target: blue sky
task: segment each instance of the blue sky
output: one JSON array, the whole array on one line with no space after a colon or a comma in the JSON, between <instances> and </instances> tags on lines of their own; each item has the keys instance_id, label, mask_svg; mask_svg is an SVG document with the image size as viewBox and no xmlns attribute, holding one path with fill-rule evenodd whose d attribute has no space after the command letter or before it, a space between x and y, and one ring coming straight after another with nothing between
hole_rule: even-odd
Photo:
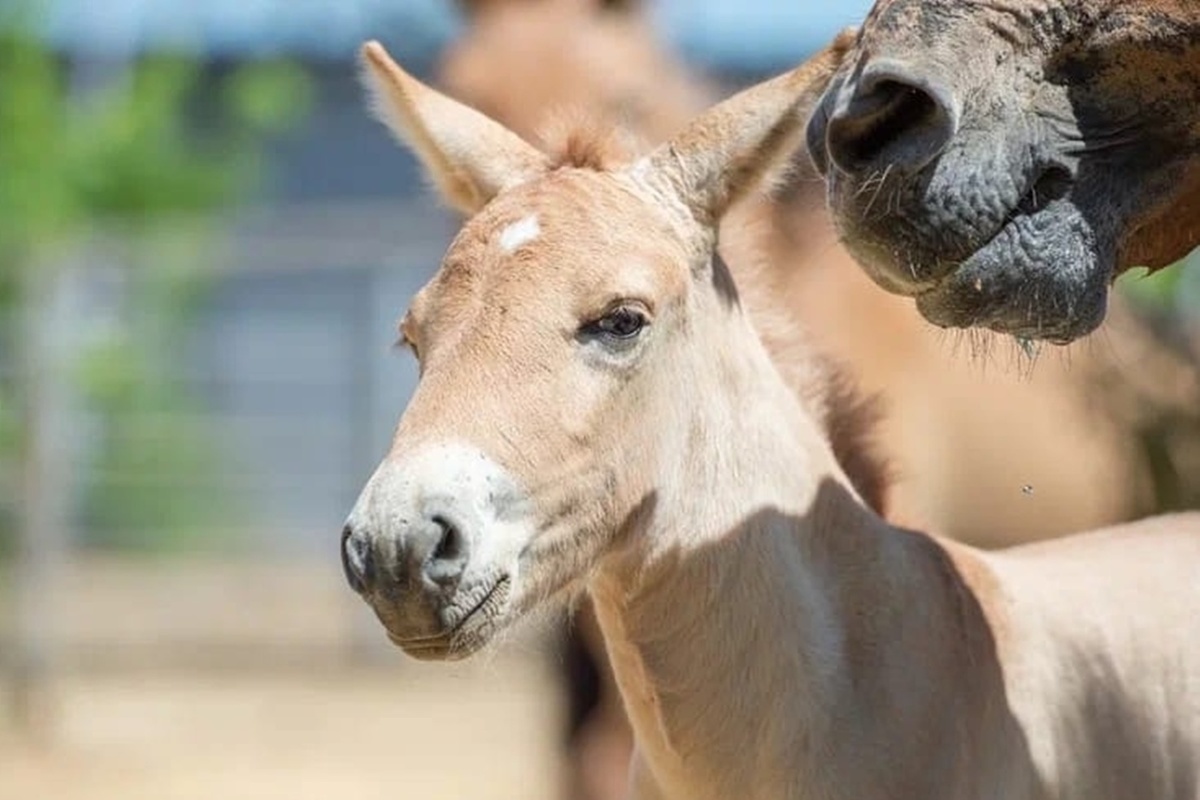
<instances>
[{"instance_id":1,"label":"blue sky","mask_svg":"<svg viewBox=\"0 0 1200 800\"><path fill-rule=\"evenodd\" d=\"M110 55L124 55L150 45L173 45L210 52L241 55L285 51L335 57L352 52L358 41L371 36L386 36L401 47L406 43L416 51L432 48L452 33L457 22L450 0L102 0L43 0L54 39ZM834 31L863 17L872 0L658 0L652 4L655 17L669 39L696 58L718 64L763 68L789 63L829 38Z\"/></svg>"}]
</instances>

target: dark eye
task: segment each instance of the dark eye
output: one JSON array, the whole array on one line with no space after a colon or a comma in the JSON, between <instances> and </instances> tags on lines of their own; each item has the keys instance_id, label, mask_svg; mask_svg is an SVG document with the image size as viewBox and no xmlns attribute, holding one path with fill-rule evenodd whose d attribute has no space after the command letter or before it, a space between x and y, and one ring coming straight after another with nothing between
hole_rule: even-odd
<instances>
[{"instance_id":1,"label":"dark eye","mask_svg":"<svg viewBox=\"0 0 1200 800\"><path fill-rule=\"evenodd\" d=\"M593 337L603 337L615 340L628 340L637 336L647 324L647 316L636 308L622 306L615 309L596 320L583 326L580 332Z\"/></svg>"}]
</instances>

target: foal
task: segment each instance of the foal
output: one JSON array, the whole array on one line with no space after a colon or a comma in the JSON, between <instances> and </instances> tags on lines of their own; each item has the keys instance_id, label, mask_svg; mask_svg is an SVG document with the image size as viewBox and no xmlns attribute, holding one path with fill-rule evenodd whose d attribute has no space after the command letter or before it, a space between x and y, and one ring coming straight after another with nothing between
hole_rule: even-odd
<instances>
[{"instance_id":1,"label":"foal","mask_svg":"<svg viewBox=\"0 0 1200 800\"><path fill-rule=\"evenodd\" d=\"M363 490L342 536L346 577L375 611L393 641L414 657L444 660L469 656L527 612L580 587L592 596L636 735L634 798L879 798L1195 799L1200 781L1200 641L1192 634L1200 607L1200 516L1176 516L992 555L889 526L864 504L840 467L820 422L820 373L808 402L799 401L762 344L760 311L741 297L715 251L717 224L732 202L755 186L804 124L796 110L837 64L836 50L712 109L664 147L626 166L553 161L489 119L421 85L372 43L364 52L381 110L399 136L413 147L447 200L474 215L455 239L437 275L415 298L401 328L421 364L421 382L399 425L391 451Z\"/></svg>"}]
</instances>

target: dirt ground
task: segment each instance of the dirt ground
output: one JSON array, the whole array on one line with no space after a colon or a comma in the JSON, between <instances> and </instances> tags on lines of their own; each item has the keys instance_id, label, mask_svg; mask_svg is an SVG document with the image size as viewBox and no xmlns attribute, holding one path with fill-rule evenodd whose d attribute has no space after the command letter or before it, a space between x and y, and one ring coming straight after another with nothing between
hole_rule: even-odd
<instances>
[{"instance_id":1,"label":"dirt ground","mask_svg":"<svg viewBox=\"0 0 1200 800\"><path fill-rule=\"evenodd\" d=\"M0 800L39 798L58 800L307 800L405 799L548 800L560 798L561 701L544 633L528 632L479 660L457 665L423 665L383 648L370 647L376 632L321 568L262 569L252 565L93 564L72 566L58 620L62 632L61 671L53 686L54 734L50 746L34 746L0 725Z\"/></svg>"}]
</instances>

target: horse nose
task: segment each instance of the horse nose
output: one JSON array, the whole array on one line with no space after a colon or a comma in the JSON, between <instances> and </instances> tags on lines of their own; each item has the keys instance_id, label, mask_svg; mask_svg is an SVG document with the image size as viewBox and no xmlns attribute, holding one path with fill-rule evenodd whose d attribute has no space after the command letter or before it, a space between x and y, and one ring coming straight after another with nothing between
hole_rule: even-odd
<instances>
[{"instance_id":1,"label":"horse nose","mask_svg":"<svg viewBox=\"0 0 1200 800\"><path fill-rule=\"evenodd\" d=\"M361 530L356 531L348 523L343 529L341 543L341 557L344 573L348 583L356 593L363 594L369 591L373 583L374 559L369 538L363 534Z\"/></svg>"},{"instance_id":2,"label":"horse nose","mask_svg":"<svg viewBox=\"0 0 1200 800\"><path fill-rule=\"evenodd\" d=\"M469 546L461 528L444 516L435 514L404 521L385 535L371 533L363 528L348 524L343 530L341 558L347 581L353 590L360 594L368 594L376 588L381 578L394 580L399 586L419 586L426 590L453 589L462 577L468 564Z\"/></svg>"},{"instance_id":3,"label":"horse nose","mask_svg":"<svg viewBox=\"0 0 1200 800\"><path fill-rule=\"evenodd\" d=\"M845 86L829 116L815 115L813 123L818 129L809 131L810 140L823 134L826 154L841 171L856 177L867 177L898 169L911 174L919 171L943 152L957 131L957 112L951 92L940 81L922 74L906 64L894 62L876 62L866 67L858 78Z\"/></svg>"},{"instance_id":4,"label":"horse nose","mask_svg":"<svg viewBox=\"0 0 1200 800\"><path fill-rule=\"evenodd\" d=\"M429 520L417 542L414 554L417 558L416 564L422 578L429 584L446 589L452 588L457 585L465 570L468 558L468 542L458 526L444 516L434 515Z\"/></svg>"}]
</instances>

